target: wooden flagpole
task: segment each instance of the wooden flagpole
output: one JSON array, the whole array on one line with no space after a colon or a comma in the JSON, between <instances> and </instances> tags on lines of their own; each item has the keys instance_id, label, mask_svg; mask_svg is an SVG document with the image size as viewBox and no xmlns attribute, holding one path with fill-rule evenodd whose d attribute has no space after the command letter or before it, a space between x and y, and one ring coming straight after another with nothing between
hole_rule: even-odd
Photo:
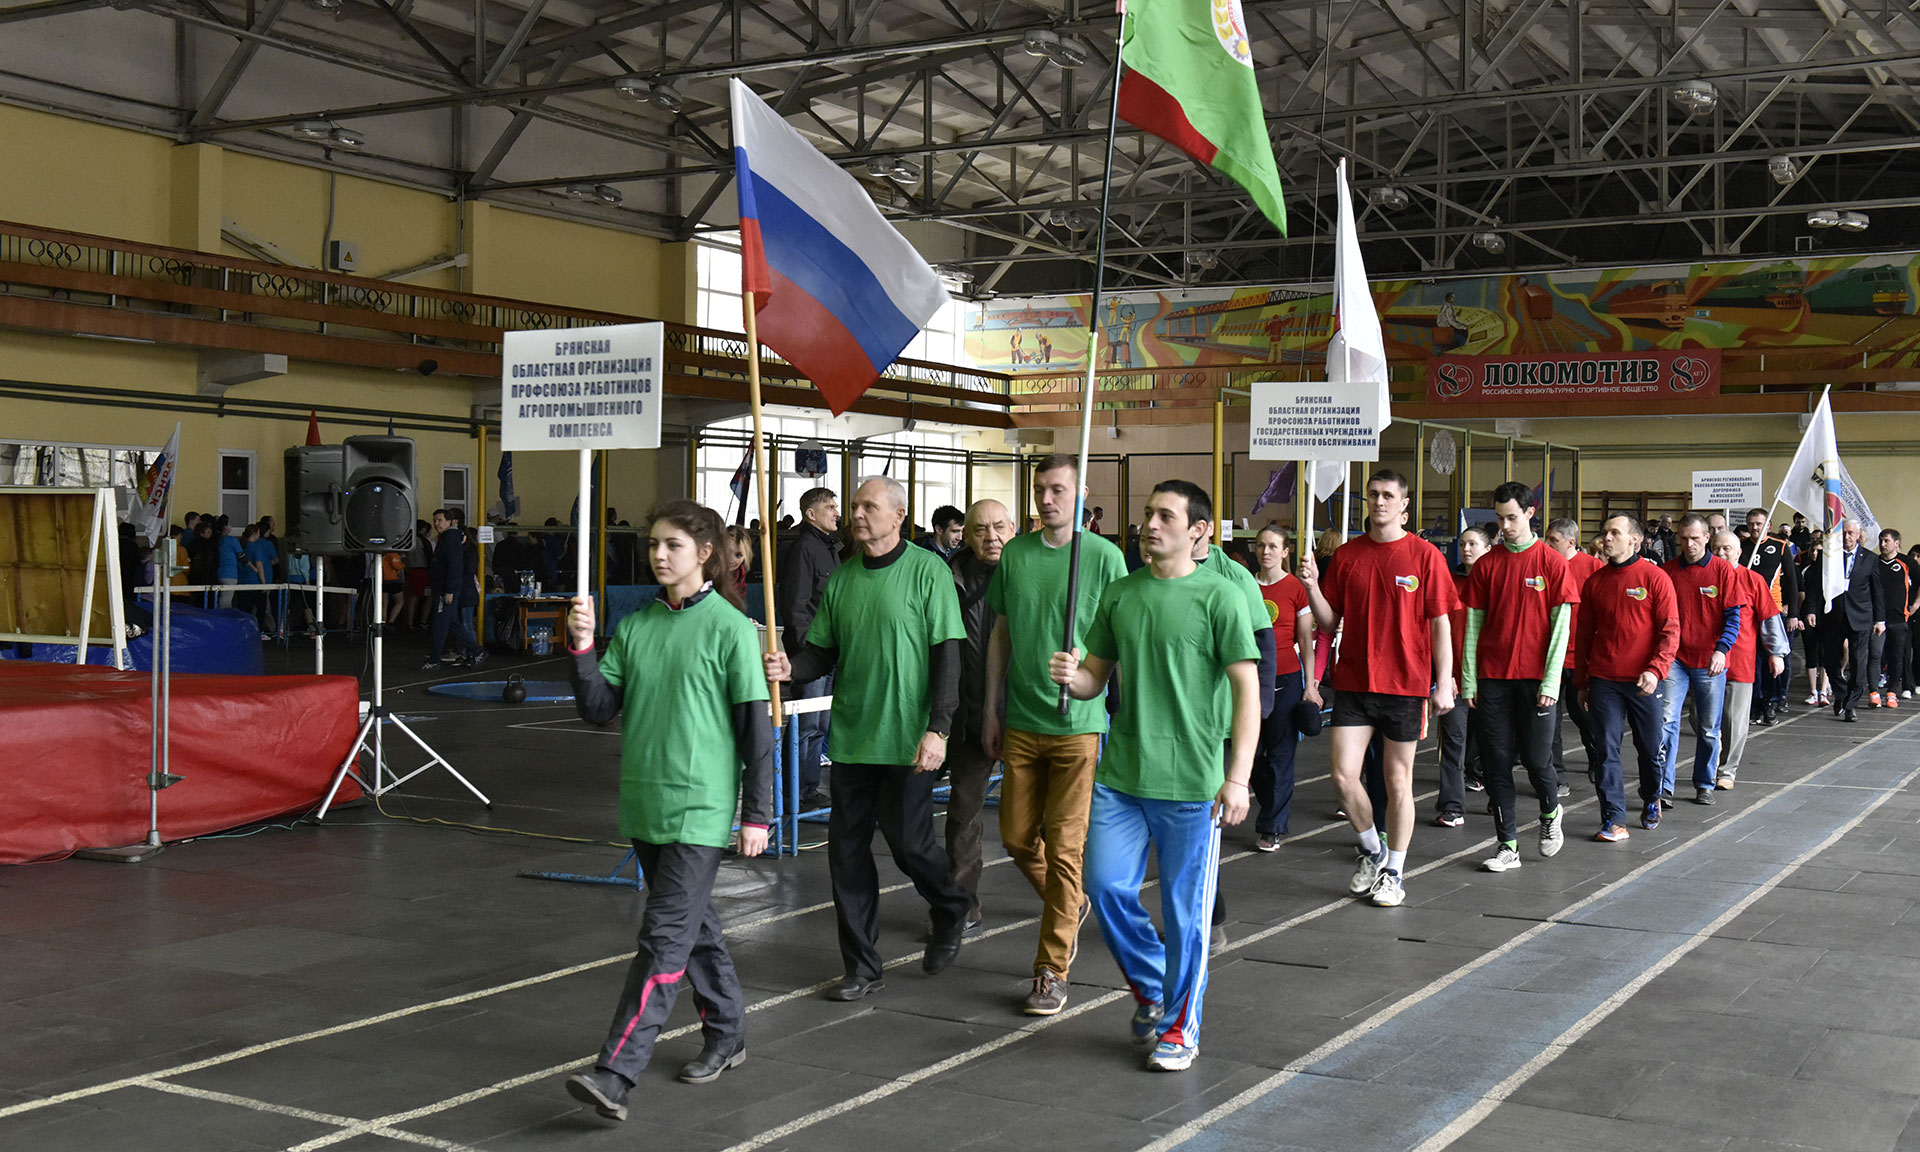
<instances>
[{"instance_id":1,"label":"wooden flagpole","mask_svg":"<svg viewBox=\"0 0 1920 1152\"><path fill-rule=\"evenodd\" d=\"M760 528L759 532L765 628L765 652L771 656L779 647L775 620L775 551L773 545L773 523L769 506L768 464L763 425L761 385L761 359L753 294L747 293L744 300L745 335L749 348L749 389L755 469L754 483L757 495ZM777 730L783 721L780 683L769 683L771 723Z\"/></svg>"}]
</instances>

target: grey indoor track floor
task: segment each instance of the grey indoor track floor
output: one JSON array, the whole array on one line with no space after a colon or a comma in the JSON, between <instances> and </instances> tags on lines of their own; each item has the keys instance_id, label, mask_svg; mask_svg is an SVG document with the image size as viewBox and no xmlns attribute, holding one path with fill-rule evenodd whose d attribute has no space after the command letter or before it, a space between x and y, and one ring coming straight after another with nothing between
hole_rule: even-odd
<instances>
[{"instance_id":1,"label":"grey indoor track floor","mask_svg":"<svg viewBox=\"0 0 1920 1152\"><path fill-rule=\"evenodd\" d=\"M882 954L898 961L883 992L852 1006L819 997L840 974L823 852L726 863L718 891L749 1002L749 1061L708 1087L679 1085L672 1073L699 1049L694 1011L684 998L622 1125L605 1123L565 1095L564 1075L590 1061L612 1009L644 898L630 890L518 879L520 870L611 871L617 738L573 720L570 707L471 704L424 695L425 672L395 671L396 705L496 802L487 812L437 772L384 801L385 812L603 841L577 844L403 822L362 803L327 819L177 845L138 866L69 860L0 870L0 1145L9 1152L432 1148L543 1149L1250 1149L1555 1148L1709 1150L1920 1148L1920 790L1920 729L1910 712L1865 711L1858 726L1797 705L1789 723L1756 731L1738 787L1710 808L1681 802L1656 832L1599 845L1593 798L1576 761L1565 851L1548 861L1523 837L1524 868L1498 877L1474 868L1490 849L1491 820L1476 809L1461 830L1417 829L1404 908L1381 911L1345 898L1352 837L1332 816L1324 737L1304 744L1291 839L1274 855L1251 853L1251 824L1227 831L1221 877L1231 943L1213 962L1199 1062L1186 1074L1148 1074L1124 1035L1131 1006L1096 931L1087 927L1066 1013L1044 1021L1017 1014L1031 965L1038 900L993 844L982 884L987 930L938 978L919 973L925 906L883 865ZM504 659L483 671L557 678L561 665ZM1429 746L1415 770L1424 822L1436 773ZM390 644L390 668L416 666L419 641ZM334 643L330 663L350 672L359 649Z\"/></svg>"}]
</instances>

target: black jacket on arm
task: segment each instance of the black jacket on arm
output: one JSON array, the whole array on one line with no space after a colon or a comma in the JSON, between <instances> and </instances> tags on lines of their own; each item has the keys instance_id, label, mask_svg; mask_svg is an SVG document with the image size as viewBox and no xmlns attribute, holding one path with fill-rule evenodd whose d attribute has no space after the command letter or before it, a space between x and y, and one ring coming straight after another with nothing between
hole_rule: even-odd
<instances>
[{"instance_id":1,"label":"black jacket on arm","mask_svg":"<svg viewBox=\"0 0 1920 1152\"><path fill-rule=\"evenodd\" d=\"M784 627L784 650L795 654L802 650L807 630L817 610L828 578L841 562L841 541L804 520L796 536L779 557L776 575L776 610L780 624Z\"/></svg>"}]
</instances>

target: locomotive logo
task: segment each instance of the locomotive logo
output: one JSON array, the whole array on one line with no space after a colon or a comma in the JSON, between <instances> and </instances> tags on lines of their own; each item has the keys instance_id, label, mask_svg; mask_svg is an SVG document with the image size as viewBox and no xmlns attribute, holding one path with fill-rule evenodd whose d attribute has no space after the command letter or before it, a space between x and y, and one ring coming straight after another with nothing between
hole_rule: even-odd
<instances>
[{"instance_id":1,"label":"locomotive logo","mask_svg":"<svg viewBox=\"0 0 1920 1152\"><path fill-rule=\"evenodd\" d=\"M1671 365L1668 386L1673 392L1684 393L1694 391L1709 383L1711 378L1711 370L1706 360L1695 357L1682 356L1674 359Z\"/></svg>"},{"instance_id":2,"label":"locomotive logo","mask_svg":"<svg viewBox=\"0 0 1920 1152\"><path fill-rule=\"evenodd\" d=\"M1471 388L1474 382L1473 368L1465 363L1445 362L1438 366L1439 380L1436 388L1442 398L1456 398L1466 394Z\"/></svg>"}]
</instances>

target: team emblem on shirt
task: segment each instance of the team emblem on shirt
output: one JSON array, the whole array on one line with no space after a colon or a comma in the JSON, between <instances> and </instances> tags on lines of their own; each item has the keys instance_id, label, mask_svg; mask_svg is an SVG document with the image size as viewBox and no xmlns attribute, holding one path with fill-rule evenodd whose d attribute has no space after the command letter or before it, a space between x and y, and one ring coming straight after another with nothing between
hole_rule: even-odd
<instances>
[{"instance_id":1,"label":"team emblem on shirt","mask_svg":"<svg viewBox=\"0 0 1920 1152\"><path fill-rule=\"evenodd\" d=\"M1416 592L1419 588L1419 578L1415 575L1399 575L1395 577L1395 584L1402 589L1409 592Z\"/></svg>"},{"instance_id":2,"label":"team emblem on shirt","mask_svg":"<svg viewBox=\"0 0 1920 1152\"><path fill-rule=\"evenodd\" d=\"M1719 592L1717 585L1708 585L1700 588L1699 591L1704 596L1717 599Z\"/></svg>"},{"instance_id":3,"label":"team emblem on shirt","mask_svg":"<svg viewBox=\"0 0 1920 1152\"><path fill-rule=\"evenodd\" d=\"M1625 595L1632 599L1637 601L1646 599L1648 595L1648 591L1646 587L1633 587L1625 590Z\"/></svg>"},{"instance_id":4,"label":"team emblem on shirt","mask_svg":"<svg viewBox=\"0 0 1920 1152\"><path fill-rule=\"evenodd\" d=\"M1543 577L1526 577L1523 582L1528 589L1538 592L1543 592L1545 588L1545 581Z\"/></svg>"}]
</instances>

